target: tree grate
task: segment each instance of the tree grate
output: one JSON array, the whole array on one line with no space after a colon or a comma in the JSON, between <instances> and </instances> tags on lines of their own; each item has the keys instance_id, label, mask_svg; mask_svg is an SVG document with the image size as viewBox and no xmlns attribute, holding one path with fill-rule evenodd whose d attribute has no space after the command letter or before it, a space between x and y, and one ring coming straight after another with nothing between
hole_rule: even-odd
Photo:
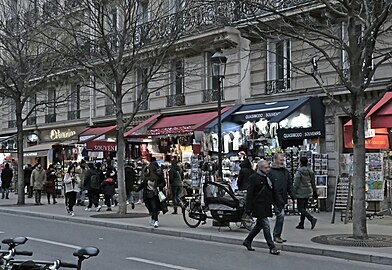
<instances>
[{"instance_id":1,"label":"tree grate","mask_svg":"<svg viewBox=\"0 0 392 270\"><path fill-rule=\"evenodd\" d=\"M330 245L341 246L364 247L392 247L392 235L368 235L368 239L354 239L352 235L346 234L336 234L332 235L325 235L317 236L311 239L311 241L316 243Z\"/></svg>"}]
</instances>

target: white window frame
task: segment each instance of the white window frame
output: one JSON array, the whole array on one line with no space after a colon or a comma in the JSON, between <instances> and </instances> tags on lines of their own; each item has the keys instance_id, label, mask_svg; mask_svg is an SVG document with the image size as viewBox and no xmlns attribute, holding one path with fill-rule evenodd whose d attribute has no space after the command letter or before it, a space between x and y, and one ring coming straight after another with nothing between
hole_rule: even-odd
<instances>
[{"instance_id":1,"label":"white window frame","mask_svg":"<svg viewBox=\"0 0 392 270\"><path fill-rule=\"evenodd\" d=\"M289 90L291 86L289 81L291 77L291 69L292 71L291 62L291 39L288 38L283 40L271 39L267 40L267 67L266 71L267 75L267 81L282 80L287 80L288 82L287 90ZM283 69L283 77L281 78L278 77L277 71L279 63L277 63L277 55L276 46L279 42L283 42L283 56L281 65Z\"/></svg>"}]
</instances>

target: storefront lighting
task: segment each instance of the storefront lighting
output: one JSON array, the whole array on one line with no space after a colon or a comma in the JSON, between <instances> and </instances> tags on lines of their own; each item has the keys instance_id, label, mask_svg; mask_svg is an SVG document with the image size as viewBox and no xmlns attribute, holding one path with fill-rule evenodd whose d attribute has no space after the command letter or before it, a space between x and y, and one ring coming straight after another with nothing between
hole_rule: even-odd
<instances>
[{"instance_id":1,"label":"storefront lighting","mask_svg":"<svg viewBox=\"0 0 392 270\"><path fill-rule=\"evenodd\" d=\"M218 178L221 182L223 180L222 165L222 134L221 111L221 101L222 97L221 92L223 81L223 79L225 76L227 59L220 48L211 56L212 72L212 76L218 80L218 87L217 91L218 97L218 124Z\"/></svg>"}]
</instances>

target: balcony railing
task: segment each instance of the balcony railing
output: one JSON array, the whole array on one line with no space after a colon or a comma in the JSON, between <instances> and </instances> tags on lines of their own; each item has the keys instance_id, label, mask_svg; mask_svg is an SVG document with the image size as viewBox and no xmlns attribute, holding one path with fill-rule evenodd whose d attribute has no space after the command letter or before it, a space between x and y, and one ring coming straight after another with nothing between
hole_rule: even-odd
<instances>
[{"instance_id":1,"label":"balcony railing","mask_svg":"<svg viewBox=\"0 0 392 270\"><path fill-rule=\"evenodd\" d=\"M182 94L175 94L167 96L167 107L169 107L180 106L185 105L185 96L182 92Z\"/></svg>"},{"instance_id":2,"label":"balcony railing","mask_svg":"<svg viewBox=\"0 0 392 270\"><path fill-rule=\"evenodd\" d=\"M37 117L35 116L31 116L27 118L26 125L31 126L31 125L35 125L36 123L36 121Z\"/></svg>"},{"instance_id":3,"label":"balcony railing","mask_svg":"<svg viewBox=\"0 0 392 270\"><path fill-rule=\"evenodd\" d=\"M218 90L213 89L209 89L207 90L203 90L203 103L205 102L209 102L218 101L219 95L219 94ZM222 89L221 92L221 100L224 100L224 97Z\"/></svg>"},{"instance_id":4,"label":"balcony railing","mask_svg":"<svg viewBox=\"0 0 392 270\"><path fill-rule=\"evenodd\" d=\"M115 106L112 104L107 104L109 105L105 105L105 114L106 116L113 115L114 115L115 111Z\"/></svg>"},{"instance_id":5,"label":"balcony railing","mask_svg":"<svg viewBox=\"0 0 392 270\"><path fill-rule=\"evenodd\" d=\"M56 122L56 115L55 113L53 114L49 114L45 115L45 123L52 123Z\"/></svg>"},{"instance_id":6,"label":"balcony railing","mask_svg":"<svg viewBox=\"0 0 392 270\"><path fill-rule=\"evenodd\" d=\"M270 80L266 82L266 94L273 94L280 93L289 92L291 91L290 84L290 78L286 78L284 79Z\"/></svg>"},{"instance_id":7,"label":"balcony railing","mask_svg":"<svg viewBox=\"0 0 392 270\"><path fill-rule=\"evenodd\" d=\"M72 111L68 111L68 120L71 120L80 119L80 110L76 110Z\"/></svg>"},{"instance_id":8,"label":"balcony railing","mask_svg":"<svg viewBox=\"0 0 392 270\"><path fill-rule=\"evenodd\" d=\"M15 128L16 126L16 120L9 120L8 123L8 128Z\"/></svg>"}]
</instances>

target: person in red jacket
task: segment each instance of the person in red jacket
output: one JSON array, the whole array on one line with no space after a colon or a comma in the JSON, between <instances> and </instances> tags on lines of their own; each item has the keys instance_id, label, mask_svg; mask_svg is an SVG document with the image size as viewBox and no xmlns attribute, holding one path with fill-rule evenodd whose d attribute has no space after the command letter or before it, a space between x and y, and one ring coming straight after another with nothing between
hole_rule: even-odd
<instances>
[{"instance_id":1,"label":"person in red jacket","mask_svg":"<svg viewBox=\"0 0 392 270\"><path fill-rule=\"evenodd\" d=\"M47 201L49 205L50 203L50 198L52 195L53 204L55 204L57 203L56 198L56 183L57 179L56 172L54 168L53 164L50 164L47 171L47 180L44 186L44 192L45 192L47 196Z\"/></svg>"}]
</instances>

